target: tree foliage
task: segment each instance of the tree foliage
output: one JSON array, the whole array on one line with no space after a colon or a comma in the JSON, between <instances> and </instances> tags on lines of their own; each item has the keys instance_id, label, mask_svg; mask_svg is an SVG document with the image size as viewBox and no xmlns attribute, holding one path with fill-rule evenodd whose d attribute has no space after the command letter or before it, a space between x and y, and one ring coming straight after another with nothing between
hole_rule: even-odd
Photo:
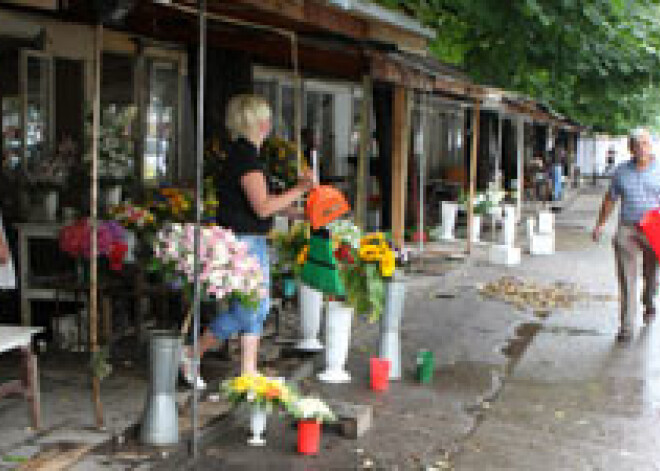
<instances>
[{"instance_id":1,"label":"tree foliage","mask_svg":"<svg viewBox=\"0 0 660 471\"><path fill-rule=\"evenodd\" d=\"M582 123L612 132L622 132L637 124L655 125L660 96L657 85L660 80L660 9L653 0L380 0L384 5L411 13L438 33L430 48L439 59L460 66L478 82L520 92L547 103L555 110Z\"/></svg>"}]
</instances>

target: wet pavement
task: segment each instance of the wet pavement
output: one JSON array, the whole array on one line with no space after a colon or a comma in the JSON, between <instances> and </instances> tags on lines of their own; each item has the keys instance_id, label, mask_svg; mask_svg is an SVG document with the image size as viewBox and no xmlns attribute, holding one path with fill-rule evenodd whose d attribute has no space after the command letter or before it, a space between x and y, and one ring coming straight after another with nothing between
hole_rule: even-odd
<instances>
[{"instance_id":1,"label":"wet pavement","mask_svg":"<svg viewBox=\"0 0 660 471\"><path fill-rule=\"evenodd\" d=\"M589 188L557 214L557 254L550 256L531 257L525 253L521 266L509 268L490 266L483 245L469 261L453 265L451 271L439 266L409 279L402 334L405 377L384 394L368 391L368 358L376 353L377 327L357 326L348 365L354 379L350 385L323 385L312 379L303 382L302 388L329 398L373 406L374 427L363 437L353 441L340 436L331 428L324 430L322 452L316 457L301 457L295 453L295 429L287 419L270 420L267 446L261 450L245 447L245 417L235 416L202 453L197 469L292 469L505 470L643 470L660 468L658 408L660 401L659 328L640 329L638 339L626 347L613 341L618 327L618 297L611 244L612 224L604 241L594 244L589 235L604 190ZM562 284L575 287L583 294L567 308L524 309L479 295L479 288L504 276L510 276L542 285ZM423 348L433 350L437 367L432 385L418 385L414 378L416 352Z\"/></svg>"},{"instance_id":2,"label":"wet pavement","mask_svg":"<svg viewBox=\"0 0 660 471\"><path fill-rule=\"evenodd\" d=\"M409 278L402 334L404 378L382 394L368 390L368 359L377 353L377 327L356 321L348 367L354 378L348 385L324 385L310 378L299 384L303 391L317 393L323 397L373 406L373 427L362 437L354 440L341 437L333 426L324 429L321 454L306 458L295 453L296 432L291 421L284 417L270 417L265 448L251 448L245 445L247 417L239 412L227 416L202 448L196 469L249 470L345 470L368 469L399 470L651 470L660 468L660 356L660 327L639 328L639 335L631 345L619 346L614 339L618 326L618 303L611 240L613 224L601 244L592 243L589 235L603 190L587 188L557 215L557 254L550 256L524 257L520 267L494 267L487 263L486 246L477 247L475 255L464 263L452 262L450 269L438 262L426 264L429 270ZM524 308L481 296L478 288L507 276L546 286L561 283L584 293L567 308ZM420 385L415 380L416 354L419 349L431 349L437 365L432 385ZM152 464L152 469L195 469L180 453ZM98 461L83 460L77 469L102 469ZM116 461L106 469L143 469L139 463L123 466Z\"/></svg>"}]
</instances>

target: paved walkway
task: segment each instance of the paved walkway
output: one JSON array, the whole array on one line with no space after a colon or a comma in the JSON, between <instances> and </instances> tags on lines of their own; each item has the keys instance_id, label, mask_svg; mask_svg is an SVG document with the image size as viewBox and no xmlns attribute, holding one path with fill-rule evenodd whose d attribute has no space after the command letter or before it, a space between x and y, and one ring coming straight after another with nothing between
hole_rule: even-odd
<instances>
[{"instance_id":1,"label":"paved walkway","mask_svg":"<svg viewBox=\"0 0 660 471\"><path fill-rule=\"evenodd\" d=\"M519 267L505 268L488 265L485 246L477 249L474 257L449 269L441 263L426 276L416 274L409 282L402 336L405 376L386 393L379 395L368 390L367 372L368 358L376 353L377 328L357 321L348 365L354 379L350 385L328 386L309 379L302 382L301 389L337 399L373 406L374 427L361 439L349 440L328 429L324 432L322 453L315 457L301 457L295 453L296 430L286 418L269 420L267 447L255 449L246 447L246 418L237 413L227 417L202 450L197 469L284 470L351 470L355 469L416 470L448 469L465 470L648 470L660 468L658 413L660 370L658 328L640 329L636 342L623 348L613 341L617 330L617 292L612 251L608 236L600 245L592 243L589 236L603 189L587 187L558 214L557 255L542 257L525 256ZM558 282L575 285L586 297L567 309L521 310L497 300L483 298L477 289L505 275L546 285ZM414 382L415 356L419 348L433 349L437 366L434 383L425 387ZM130 464L113 459L113 452L88 456L75 469L143 469L150 465L137 459ZM150 466L160 470L191 468L178 453Z\"/></svg>"},{"instance_id":2,"label":"paved walkway","mask_svg":"<svg viewBox=\"0 0 660 471\"><path fill-rule=\"evenodd\" d=\"M617 291L610 237L595 245L589 238L603 189L587 187L557 217L557 255L536 258L525 254L520 267L506 268L489 266L483 248L468 262L441 276L417 276L410 280L403 331L405 378L384 394L374 394L367 389L367 359L376 352L376 329L357 328L349 362L355 381L345 386L326 386L310 380L302 388L330 397L374 406L374 428L360 440L346 440L327 430L323 438L323 451L318 457L304 458L295 454L295 431L287 420L271 421L266 449L249 449L244 444L243 418L234 417L203 452L199 469L334 469L581 470L643 470L660 468L658 415L660 366L657 328L641 330L635 343L623 348L613 341L617 330ZM520 310L496 300L485 300L477 288L506 275L543 284L560 283L574 284L587 296L569 309L552 309L549 316L543 311ZM422 386L414 383L415 353L420 348L432 348L438 365L433 386Z\"/></svg>"}]
</instances>

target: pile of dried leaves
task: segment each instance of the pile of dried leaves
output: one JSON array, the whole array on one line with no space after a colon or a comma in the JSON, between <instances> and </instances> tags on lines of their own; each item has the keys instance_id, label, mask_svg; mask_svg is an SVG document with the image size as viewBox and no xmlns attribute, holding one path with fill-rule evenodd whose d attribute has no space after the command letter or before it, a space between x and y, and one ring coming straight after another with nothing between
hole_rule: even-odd
<instances>
[{"instance_id":1,"label":"pile of dried leaves","mask_svg":"<svg viewBox=\"0 0 660 471\"><path fill-rule=\"evenodd\" d=\"M529 308L536 310L551 310L556 308L569 309L577 302L587 299L588 295L580 292L575 285L558 282L548 286L543 286L531 281L527 281L514 277L508 276L487 284L479 288L480 294L485 298L503 301L514 306L519 310L525 310Z\"/></svg>"}]
</instances>

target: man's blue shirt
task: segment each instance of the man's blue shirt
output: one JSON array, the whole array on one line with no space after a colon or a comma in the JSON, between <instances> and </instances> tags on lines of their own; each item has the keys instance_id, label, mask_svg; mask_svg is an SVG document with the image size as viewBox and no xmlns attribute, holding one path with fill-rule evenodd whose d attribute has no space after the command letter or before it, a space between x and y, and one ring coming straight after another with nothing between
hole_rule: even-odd
<instances>
[{"instance_id":1,"label":"man's blue shirt","mask_svg":"<svg viewBox=\"0 0 660 471\"><path fill-rule=\"evenodd\" d=\"M627 224L637 224L648 210L660 208L660 163L654 158L644 170L639 170L632 160L620 164L616 169L613 176L609 191L610 196L615 200L621 198L620 222Z\"/></svg>"}]
</instances>

